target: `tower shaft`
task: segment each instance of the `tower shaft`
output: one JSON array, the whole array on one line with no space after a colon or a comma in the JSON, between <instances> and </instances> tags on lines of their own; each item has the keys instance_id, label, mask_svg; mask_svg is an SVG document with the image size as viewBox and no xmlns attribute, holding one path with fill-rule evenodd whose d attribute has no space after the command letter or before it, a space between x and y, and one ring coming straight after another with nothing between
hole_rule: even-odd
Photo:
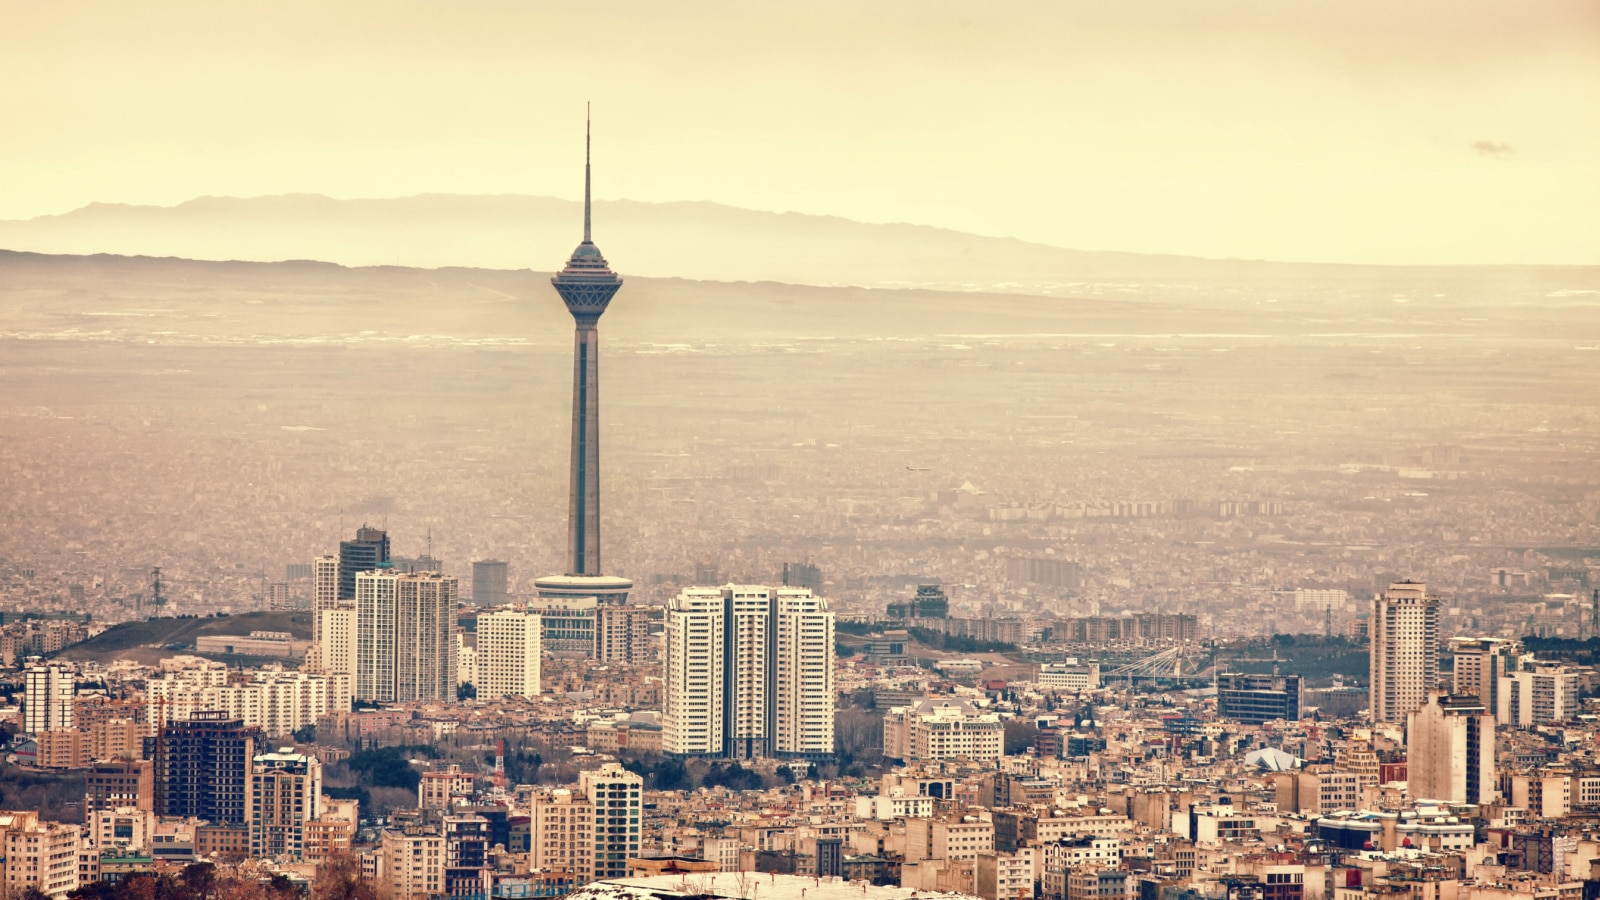
<instances>
[{"instance_id":1,"label":"tower shaft","mask_svg":"<svg viewBox=\"0 0 1600 900\"><path fill-rule=\"evenodd\" d=\"M600 533L599 342L597 325L579 320L575 330L571 473L569 509L568 572L574 575L601 575Z\"/></svg>"}]
</instances>

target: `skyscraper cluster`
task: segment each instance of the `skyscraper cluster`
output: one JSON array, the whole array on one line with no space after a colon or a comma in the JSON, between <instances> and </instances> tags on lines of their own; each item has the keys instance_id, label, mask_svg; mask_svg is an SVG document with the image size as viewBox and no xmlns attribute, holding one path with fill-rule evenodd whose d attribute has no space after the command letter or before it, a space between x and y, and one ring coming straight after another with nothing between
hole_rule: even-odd
<instances>
[{"instance_id":1,"label":"skyscraper cluster","mask_svg":"<svg viewBox=\"0 0 1600 900\"><path fill-rule=\"evenodd\" d=\"M399 571L391 563L389 536L385 531L362 526L353 541L341 541L338 556L320 556L312 563L314 660L324 674L349 676L355 698L372 702L444 701L456 699L456 627L457 579L434 571Z\"/></svg>"},{"instance_id":2,"label":"skyscraper cluster","mask_svg":"<svg viewBox=\"0 0 1600 900\"><path fill-rule=\"evenodd\" d=\"M669 603L666 612L666 669L664 675L663 750L673 755L743 759L770 757L824 758L834 753L834 711L833 669L835 621L824 600L807 589L732 584L721 588L687 588Z\"/></svg>"}]
</instances>

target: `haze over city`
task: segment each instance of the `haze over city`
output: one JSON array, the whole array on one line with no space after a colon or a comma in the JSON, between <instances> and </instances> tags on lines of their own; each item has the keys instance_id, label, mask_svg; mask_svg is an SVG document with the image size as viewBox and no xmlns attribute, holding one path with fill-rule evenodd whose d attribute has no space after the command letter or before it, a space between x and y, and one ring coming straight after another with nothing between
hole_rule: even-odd
<instances>
[{"instance_id":1,"label":"haze over city","mask_svg":"<svg viewBox=\"0 0 1600 900\"><path fill-rule=\"evenodd\" d=\"M1566 900L1600 895L1600 705L1600 8L1592 3L1358 2L723 4L21 4L0 0L0 453L0 895L61 898L749 900L910 900Z\"/></svg>"}]
</instances>

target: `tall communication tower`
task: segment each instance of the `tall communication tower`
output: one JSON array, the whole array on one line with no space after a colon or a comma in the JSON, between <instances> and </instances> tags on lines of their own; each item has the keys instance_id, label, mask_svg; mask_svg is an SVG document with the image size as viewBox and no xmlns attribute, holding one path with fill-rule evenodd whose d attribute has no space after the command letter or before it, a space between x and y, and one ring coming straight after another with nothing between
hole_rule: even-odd
<instances>
[{"instance_id":1,"label":"tall communication tower","mask_svg":"<svg viewBox=\"0 0 1600 900\"><path fill-rule=\"evenodd\" d=\"M162 589L161 571L160 567L154 567L152 571L151 594L151 604L158 609L164 607L167 599L163 596Z\"/></svg>"}]
</instances>

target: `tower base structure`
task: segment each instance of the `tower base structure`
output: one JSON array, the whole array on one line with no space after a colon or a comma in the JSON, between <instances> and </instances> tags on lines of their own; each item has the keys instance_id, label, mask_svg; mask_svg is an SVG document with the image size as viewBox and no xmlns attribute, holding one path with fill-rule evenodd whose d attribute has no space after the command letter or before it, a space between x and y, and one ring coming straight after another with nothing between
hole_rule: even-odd
<instances>
[{"instance_id":1,"label":"tower base structure","mask_svg":"<svg viewBox=\"0 0 1600 900\"><path fill-rule=\"evenodd\" d=\"M540 598L565 598L594 597L599 606L624 606L634 583L630 580L622 577L601 575L577 575L565 574L541 577L535 580L535 588Z\"/></svg>"}]
</instances>

